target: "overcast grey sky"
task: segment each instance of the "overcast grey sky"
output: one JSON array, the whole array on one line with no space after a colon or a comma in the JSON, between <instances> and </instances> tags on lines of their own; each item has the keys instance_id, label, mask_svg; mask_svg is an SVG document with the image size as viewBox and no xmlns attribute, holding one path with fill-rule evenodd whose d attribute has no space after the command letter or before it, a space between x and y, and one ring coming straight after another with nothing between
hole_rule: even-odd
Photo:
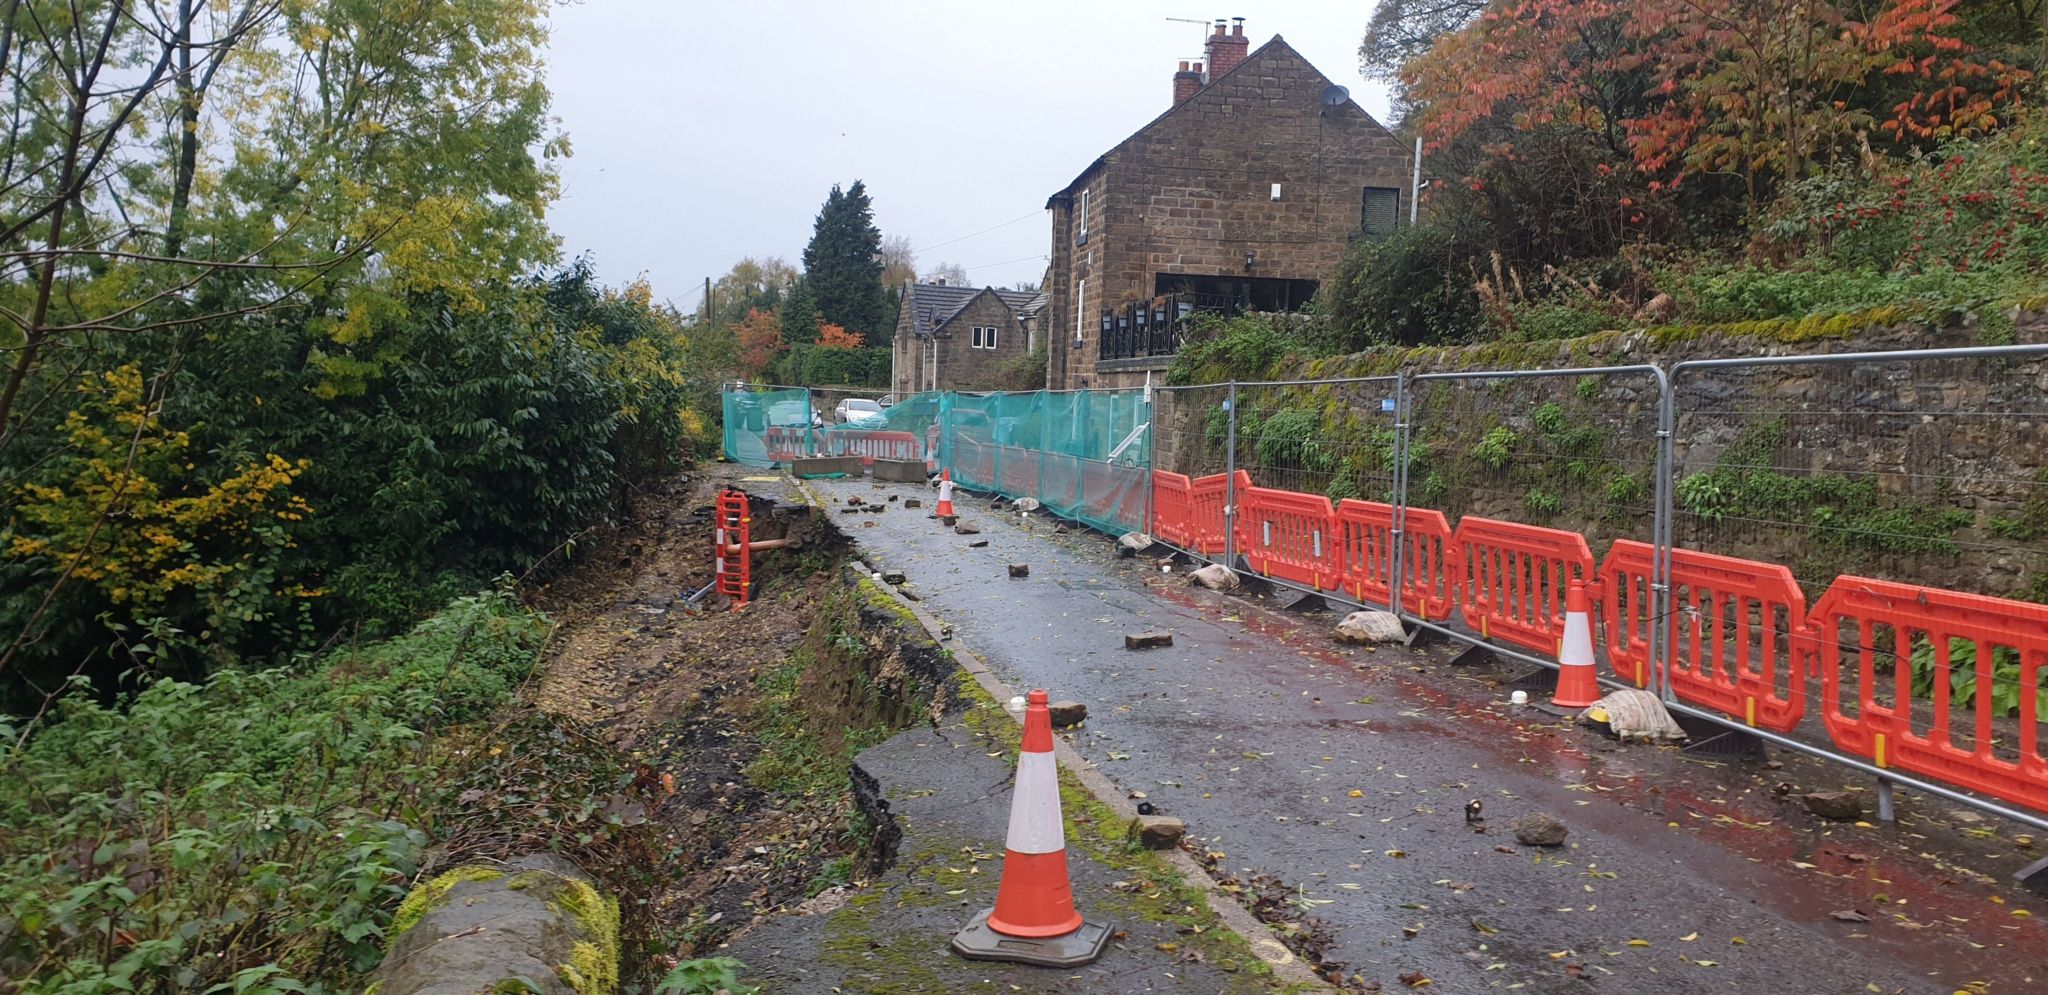
<instances>
[{"instance_id":1,"label":"overcast grey sky","mask_svg":"<svg viewBox=\"0 0 2048 995\"><path fill-rule=\"evenodd\" d=\"M645 272L659 297L694 307L704 277L721 275L741 256L779 256L797 264L819 206L833 183L867 182L881 231L911 238L922 271L944 261L962 264L975 283L1001 286L1041 277L1050 237L1044 202L1098 156L1168 107L1177 61L1201 58L1202 26L1166 20L1244 16L1252 49L1279 34L1382 121L1388 111L1385 87L1359 77L1356 52L1372 0L1275 0L1219 6L1187 0L1053 0L1007 3L854 0L709 3L662 0L584 0L554 9L549 74L555 110L575 149L562 169L563 195L549 216L567 254L593 253L602 279L618 283Z\"/></svg>"}]
</instances>

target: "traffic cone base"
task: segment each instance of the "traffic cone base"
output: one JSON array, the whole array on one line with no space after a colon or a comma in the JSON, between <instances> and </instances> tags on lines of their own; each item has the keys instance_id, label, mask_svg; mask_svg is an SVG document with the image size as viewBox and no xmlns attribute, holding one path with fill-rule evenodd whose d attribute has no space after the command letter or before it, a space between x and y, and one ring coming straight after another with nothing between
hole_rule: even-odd
<instances>
[{"instance_id":1,"label":"traffic cone base","mask_svg":"<svg viewBox=\"0 0 2048 995\"><path fill-rule=\"evenodd\" d=\"M1093 962L1108 944L1110 929L1106 924L1086 921L1075 908L1068 871L1048 694L1041 689L1029 692L1005 847L1006 851L995 906L976 915L953 939L953 950L968 959L1012 961L1054 967L1070 967Z\"/></svg>"},{"instance_id":2,"label":"traffic cone base","mask_svg":"<svg viewBox=\"0 0 2048 995\"><path fill-rule=\"evenodd\" d=\"M989 927L987 921L994 909L980 911L953 939L952 946L955 952L964 958L972 960L1005 961L1060 968L1069 968L1093 963L1104 952L1110 939L1111 929L1107 923L1083 921L1078 929L1063 936L1038 938L1016 937L999 933Z\"/></svg>"},{"instance_id":3,"label":"traffic cone base","mask_svg":"<svg viewBox=\"0 0 2048 995\"><path fill-rule=\"evenodd\" d=\"M1592 705L1602 697L1595 664L1589 613L1589 600L1582 581L1572 579L1568 585L1564 633L1559 652L1558 684L1551 703L1559 708L1580 709Z\"/></svg>"}]
</instances>

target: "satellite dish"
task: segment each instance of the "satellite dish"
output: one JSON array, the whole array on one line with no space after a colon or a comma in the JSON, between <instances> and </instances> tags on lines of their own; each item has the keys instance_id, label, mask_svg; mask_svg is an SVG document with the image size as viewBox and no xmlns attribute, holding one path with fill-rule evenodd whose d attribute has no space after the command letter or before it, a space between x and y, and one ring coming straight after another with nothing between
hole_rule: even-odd
<instances>
[{"instance_id":1,"label":"satellite dish","mask_svg":"<svg viewBox=\"0 0 2048 995\"><path fill-rule=\"evenodd\" d=\"M1320 99L1322 104L1327 107L1337 107L1348 101L1349 97L1348 89L1340 85L1332 84L1322 91Z\"/></svg>"}]
</instances>

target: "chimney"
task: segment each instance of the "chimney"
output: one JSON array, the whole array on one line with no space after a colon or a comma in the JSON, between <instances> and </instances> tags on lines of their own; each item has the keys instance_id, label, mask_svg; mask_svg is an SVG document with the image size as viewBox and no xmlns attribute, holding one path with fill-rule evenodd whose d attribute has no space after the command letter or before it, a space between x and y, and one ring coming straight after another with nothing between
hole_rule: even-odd
<instances>
[{"instance_id":1,"label":"chimney","mask_svg":"<svg viewBox=\"0 0 2048 995\"><path fill-rule=\"evenodd\" d=\"M1213 81L1229 72L1244 61L1248 53L1248 40L1243 33L1242 18L1237 18L1237 23L1231 33L1226 33L1224 21L1220 18L1215 24L1213 33L1208 39L1205 47L1209 65L1209 80Z\"/></svg>"},{"instance_id":2,"label":"chimney","mask_svg":"<svg viewBox=\"0 0 2048 995\"><path fill-rule=\"evenodd\" d=\"M1173 105L1176 106L1194 96L1202 87L1201 63L1197 63L1191 71L1189 61L1179 61L1179 69L1173 77Z\"/></svg>"}]
</instances>

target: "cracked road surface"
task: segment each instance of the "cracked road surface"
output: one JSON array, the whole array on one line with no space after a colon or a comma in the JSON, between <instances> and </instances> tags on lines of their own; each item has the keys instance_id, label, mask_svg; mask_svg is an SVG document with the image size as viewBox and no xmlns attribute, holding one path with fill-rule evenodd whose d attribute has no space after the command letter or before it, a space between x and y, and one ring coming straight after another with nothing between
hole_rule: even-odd
<instances>
[{"instance_id":1,"label":"cracked road surface","mask_svg":"<svg viewBox=\"0 0 2048 995\"><path fill-rule=\"evenodd\" d=\"M1392 992L1419 972L1439 991L1583 992L1589 985L1640 993L2034 992L2048 990L2047 905L2006 880L2030 856L2017 828L1904 794L1897 826L1818 822L1795 799L1806 790L1870 787L1806 757L1776 753L1780 768L1691 758L1670 747L1619 744L1531 709L1511 710L1496 673L1448 667L1446 652L1338 647L1326 635L1335 616L1278 613L1257 600L1188 588L1183 567L1164 574L1153 559L1116 560L1109 539L964 497L959 511L983 533L964 537L930 519L930 493L922 488L847 479L811 484L873 565L906 574L906 587L1008 681L1088 703L1089 721L1068 736L1080 753L1117 783L1187 821L1198 848L1220 852L1219 873L1268 872L1297 885L1300 905L1334 926L1347 973ZM1553 815L1571 830L1563 848L1519 847L1507 825L1532 811ZM841 515L847 496L922 495L925 509ZM1122 648L1126 632L1172 630L1173 647L1135 652ZM1468 826L1464 810L1470 799L1483 802L1483 825ZM1012 562L1029 563L1028 578L1006 577Z\"/></svg>"}]
</instances>

